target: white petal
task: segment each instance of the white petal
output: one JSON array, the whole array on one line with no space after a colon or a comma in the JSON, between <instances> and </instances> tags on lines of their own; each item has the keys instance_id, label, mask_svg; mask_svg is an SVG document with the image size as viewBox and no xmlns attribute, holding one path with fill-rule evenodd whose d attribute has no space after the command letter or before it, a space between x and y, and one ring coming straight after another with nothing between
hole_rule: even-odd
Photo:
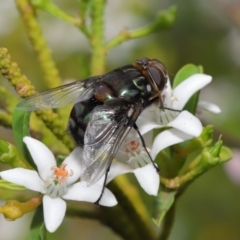
<instances>
[{"instance_id":1,"label":"white petal","mask_svg":"<svg viewBox=\"0 0 240 240\"><path fill-rule=\"evenodd\" d=\"M133 170L128 164L124 164L119 162L113 162L110 169L109 174L108 172L107 183L108 183L113 179L118 176L126 173L132 172ZM100 184L102 180L101 178L101 181L99 180L98 184Z\"/></svg>"},{"instance_id":2,"label":"white petal","mask_svg":"<svg viewBox=\"0 0 240 240\"><path fill-rule=\"evenodd\" d=\"M140 168L139 168L133 171L138 181L141 186L149 195L153 195L156 196L158 192L160 181L160 177L155 168L154 168L152 163Z\"/></svg>"},{"instance_id":3,"label":"white petal","mask_svg":"<svg viewBox=\"0 0 240 240\"><path fill-rule=\"evenodd\" d=\"M32 170L25 169L21 168L16 168L14 169L3 171L0 173L1 178L8 181L25 187L31 190L43 193L45 193L44 188L43 190L44 184L44 183L41 179L36 171Z\"/></svg>"},{"instance_id":4,"label":"white petal","mask_svg":"<svg viewBox=\"0 0 240 240\"><path fill-rule=\"evenodd\" d=\"M52 172L51 168L52 166L56 166L56 161L54 156L52 152L41 142L33 138L29 137L24 137L23 140L27 146L28 149L38 169L38 172L40 176L43 180L45 180L49 178L50 175L51 177Z\"/></svg>"},{"instance_id":5,"label":"white petal","mask_svg":"<svg viewBox=\"0 0 240 240\"><path fill-rule=\"evenodd\" d=\"M126 163L129 159L129 158L125 151L124 150L124 141L117 152L116 156L115 154L115 159L116 159L120 162Z\"/></svg>"},{"instance_id":6,"label":"white petal","mask_svg":"<svg viewBox=\"0 0 240 240\"><path fill-rule=\"evenodd\" d=\"M187 111L183 111L176 117L177 118L167 125L177 129L178 129L183 132L196 137L200 135L202 131L202 125L199 119Z\"/></svg>"},{"instance_id":7,"label":"white petal","mask_svg":"<svg viewBox=\"0 0 240 240\"><path fill-rule=\"evenodd\" d=\"M63 162L63 164L67 164L66 169L69 172L67 173L71 173L72 171L72 176L70 176L66 179L67 185L70 185L77 181L80 177L81 171L81 164L82 152L83 152L82 148L78 147L77 146Z\"/></svg>"},{"instance_id":8,"label":"white petal","mask_svg":"<svg viewBox=\"0 0 240 240\"><path fill-rule=\"evenodd\" d=\"M175 97L179 100L173 102L172 108L180 109L181 110L187 102L192 95L196 92L204 87L211 82L212 78L211 76L204 74L195 74L188 78L176 87L173 91L173 97Z\"/></svg>"},{"instance_id":9,"label":"white petal","mask_svg":"<svg viewBox=\"0 0 240 240\"><path fill-rule=\"evenodd\" d=\"M212 113L217 114L221 113L221 109L219 108L220 107L212 103L203 101L199 101L197 106L200 108L201 108Z\"/></svg>"},{"instance_id":10,"label":"white petal","mask_svg":"<svg viewBox=\"0 0 240 240\"><path fill-rule=\"evenodd\" d=\"M138 127L141 134L143 135L152 130L153 129L157 128L161 128L163 126L151 120L144 118L140 115L137 120L136 123L136 124ZM158 110L159 112L159 109Z\"/></svg>"},{"instance_id":11,"label":"white petal","mask_svg":"<svg viewBox=\"0 0 240 240\"><path fill-rule=\"evenodd\" d=\"M172 95L173 93L170 80L168 77L167 83L165 88L161 94L163 100L164 106L170 106L169 103L170 105Z\"/></svg>"},{"instance_id":12,"label":"white petal","mask_svg":"<svg viewBox=\"0 0 240 240\"><path fill-rule=\"evenodd\" d=\"M98 199L100 195L102 190L102 186L95 184L89 187L83 187L81 183L82 182L78 182L69 187L67 193L64 195L63 196L64 199L73 200L90 202L94 203ZM112 193L111 191L106 188L105 187L104 193L101 199L100 204L100 205L107 206L115 206L117 203L117 201L115 197Z\"/></svg>"},{"instance_id":13,"label":"white petal","mask_svg":"<svg viewBox=\"0 0 240 240\"><path fill-rule=\"evenodd\" d=\"M62 222L65 215L66 209L66 202L60 198L52 198L47 195L44 195L43 199L43 203L44 219L45 225L48 231L52 233L52 232L56 231Z\"/></svg>"},{"instance_id":14,"label":"white petal","mask_svg":"<svg viewBox=\"0 0 240 240\"><path fill-rule=\"evenodd\" d=\"M162 150L170 146L193 138L193 137L177 129L168 129L170 130L166 130L157 135L154 140L153 143L152 149L150 153L153 159L155 159L158 153Z\"/></svg>"},{"instance_id":15,"label":"white petal","mask_svg":"<svg viewBox=\"0 0 240 240\"><path fill-rule=\"evenodd\" d=\"M140 116L144 118L145 119L147 119L151 121L152 120L153 122L154 118L154 114L155 108L154 104L153 104L149 106L143 110Z\"/></svg>"}]
</instances>

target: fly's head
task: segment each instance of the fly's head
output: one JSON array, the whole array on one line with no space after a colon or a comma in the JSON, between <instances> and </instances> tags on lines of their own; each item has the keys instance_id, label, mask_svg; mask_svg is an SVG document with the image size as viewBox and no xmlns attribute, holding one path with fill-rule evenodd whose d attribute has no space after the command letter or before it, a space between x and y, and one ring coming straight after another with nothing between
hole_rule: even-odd
<instances>
[{"instance_id":1,"label":"fly's head","mask_svg":"<svg viewBox=\"0 0 240 240\"><path fill-rule=\"evenodd\" d=\"M146 57L141 57L143 58L139 58L134 64L134 67L139 71L141 72L143 76L147 79L150 85L151 89L156 95L160 96L160 94L164 89L166 85L168 77L167 71L165 65L164 67L163 63L156 59L150 59Z\"/></svg>"}]
</instances>

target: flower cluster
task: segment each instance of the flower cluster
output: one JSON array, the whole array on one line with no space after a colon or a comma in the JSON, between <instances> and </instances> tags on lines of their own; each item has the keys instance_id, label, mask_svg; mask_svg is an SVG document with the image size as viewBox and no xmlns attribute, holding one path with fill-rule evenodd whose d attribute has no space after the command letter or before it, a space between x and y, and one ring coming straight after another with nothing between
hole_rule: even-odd
<instances>
[{"instance_id":1,"label":"flower cluster","mask_svg":"<svg viewBox=\"0 0 240 240\"><path fill-rule=\"evenodd\" d=\"M84 187L79 180L81 171L81 165L79 160L82 155L82 149L78 147L65 159L60 167L57 167L55 158L51 151L41 142L30 137L24 137L24 141L37 167L38 171L19 168L3 171L0 174L1 178L10 182L21 185L31 190L39 192L44 195L43 200L44 219L46 227L49 232L54 232L60 225L65 215L66 209L66 202L63 200L75 200L80 201L95 202L100 195L102 190L103 178L93 185L89 187ZM160 151L167 147L199 136L202 130L202 125L198 118L187 111L182 111L179 113L169 110L163 110L154 104L143 111L136 123L141 134L144 138L149 153L154 161ZM124 140L116 156L117 161L113 162L108 176L107 183L120 174L133 172L142 188L150 195L157 195L160 183L160 178L147 153L136 131L133 128ZM172 90L171 85L168 83L166 88L162 94L162 97L165 107L173 109L182 110L184 106L193 94L211 82L211 77L204 74L195 74L187 79ZM117 204L115 196L106 187L99 204L106 206L113 206ZM164 130L153 139L152 130L158 128L164 128ZM211 105L204 103L204 107L211 110Z\"/></svg>"},{"instance_id":2,"label":"flower cluster","mask_svg":"<svg viewBox=\"0 0 240 240\"><path fill-rule=\"evenodd\" d=\"M43 203L44 219L46 227L49 232L54 232L60 225L65 215L66 209L66 202L62 199L69 200L73 200L91 202L97 201L103 186L99 184L95 184L85 189L78 180L80 178L81 168L79 158L82 154L82 149L77 147L63 162L59 169L56 165L56 161L54 156L50 150L45 145L39 141L30 137L24 137L23 141L25 142L37 168L38 171L19 168L3 171L0 174L1 178L10 182L21 185L31 190L39 192L43 194ZM103 196L101 199L100 204L104 206L113 206L117 204L115 197L108 189L105 189Z\"/></svg>"}]
</instances>

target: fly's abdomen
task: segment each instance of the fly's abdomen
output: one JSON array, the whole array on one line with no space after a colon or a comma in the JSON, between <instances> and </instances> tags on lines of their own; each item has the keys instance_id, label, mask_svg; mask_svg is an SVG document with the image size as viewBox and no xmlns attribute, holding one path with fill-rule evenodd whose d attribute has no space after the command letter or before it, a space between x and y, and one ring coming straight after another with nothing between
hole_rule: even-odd
<instances>
[{"instance_id":1,"label":"fly's abdomen","mask_svg":"<svg viewBox=\"0 0 240 240\"><path fill-rule=\"evenodd\" d=\"M98 105L99 105L99 103L94 97L84 102L82 102L76 103L73 107L70 114L67 130L69 133L73 138L79 147L84 145L84 137L85 133L90 117L90 115L93 109Z\"/></svg>"}]
</instances>

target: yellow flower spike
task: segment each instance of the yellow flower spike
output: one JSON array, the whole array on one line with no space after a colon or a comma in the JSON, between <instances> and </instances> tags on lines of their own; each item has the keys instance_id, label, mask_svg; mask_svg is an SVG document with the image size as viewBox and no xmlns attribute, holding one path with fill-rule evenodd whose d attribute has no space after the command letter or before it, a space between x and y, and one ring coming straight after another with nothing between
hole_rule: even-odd
<instances>
[{"instance_id":1,"label":"yellow flower spike","mask_svg":"<svg viewBox=\"0 0 240 240\"><path fill-rule=\"evenodd\" d=\"M14 200L11 200L7 201L5 205L1 207L0 208L0 213L2 213L6 219L6 220L13 221L21 217L25 214L36 209L42 202L42 198L40 195L39 197L35 197L26 202L22 203L18 201Z\"/></svg>"},{"instance_id":2,"label":"yellow flower spike","mask_svg":"<svg viewBox=\"0 0 240 240\"><path fill-rule=\"evenodd\" d=\"M45 84L50 88L55 87L61 84L61 80L60 78L58 68L57 70L56 65L52 58L52 54L50 49L47 46L46 40L44 38L39 24L36 18L36 11L32 5L29 0L16 0L16 3L22 17L22 19L24 23L28 37L33 47L35 52L37 55L40 66L44 74Z\"/></svg>"},{"instance_id":3,"label":"yellow flower spike","mask_svg":"<svg viewBox=\"0 0 240 240\"><path fill-rule=\"evenodd\" d=\"M6 48L0 48L0 70L3 76L9 80L9 81L14 87L18 94L22 97L27 97L32 95L36 92L35 88L27 78L26 76L21 74L20 70L17 64L11 61L11 58Z\"/></svg>"},{"instance_id":4,"label":"yellow flower spike","mask_svg":"<svg viewBox=\"0 0 240 240\"><path fill-rule=\"evenodd\" d=\"M10 84L12 84L19 95L24 98L32 95L36 92L35 88L25 75L22 75L22 74L17 64L11 61L11 58L6 48L0 48L0 70L3 75L3 76L9 80ZM51 109L47 109L49 110L42 111L38 111L37 114L44 122L49 129L54 133L56 137L66 145L68 149L73 149L75 145L72 140L66 133L66 128L65 123L62 122L58 114L53 112Z\"/></svg>"}]
</instances>

